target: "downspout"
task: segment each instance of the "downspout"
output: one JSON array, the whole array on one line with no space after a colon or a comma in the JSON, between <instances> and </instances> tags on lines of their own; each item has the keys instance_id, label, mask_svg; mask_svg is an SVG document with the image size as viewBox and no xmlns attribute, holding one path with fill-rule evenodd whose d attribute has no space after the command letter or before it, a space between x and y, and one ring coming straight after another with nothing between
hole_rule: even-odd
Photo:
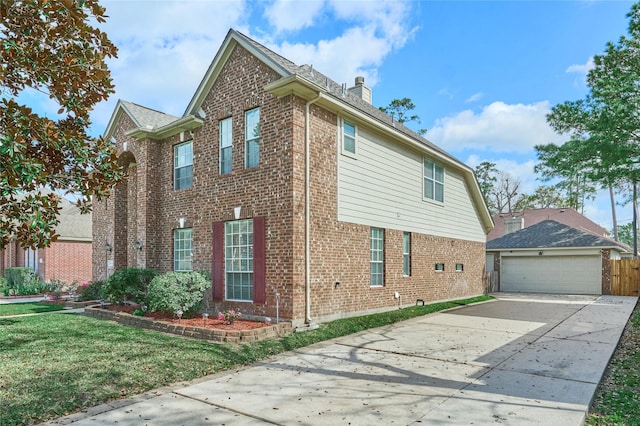
<instances>
[{"instance_id":1,"label":"downspout","mask_svg":"<svg viewBox=\"0 0 640 426\"><path fill-rule=\"evenodd\" d=\"M305 107L305 323L309 328L312 324L311 315L311 285L310 262L310 118L310 105L316 102L323 96L320 92L316 97L306 102Z\"/></svg>"}]
</instances>

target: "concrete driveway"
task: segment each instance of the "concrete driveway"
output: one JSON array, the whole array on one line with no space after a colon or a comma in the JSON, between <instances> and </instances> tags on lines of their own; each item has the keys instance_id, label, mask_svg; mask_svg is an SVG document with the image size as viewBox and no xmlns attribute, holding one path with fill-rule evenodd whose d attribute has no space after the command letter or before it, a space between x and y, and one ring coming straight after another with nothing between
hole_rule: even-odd
<instances>
[{"instance_id":1,"label":"concrete driveway","mask_svg":"<svg viewBox=\"0 0 640 426\"><path fill-rule=\"evenodd\" d=\"M600 297L497 294L495 301L434 314L349 336L282 355L239 370L220 373L191 383L147 393L138 397L96 407L87 412L59 419L49 424L108 425L199 425L203 424L356 425L386 424L491 425L498 423L508 424L581 425L599 382L637 300L633 297Z\"/></svg>"}]
</instances>

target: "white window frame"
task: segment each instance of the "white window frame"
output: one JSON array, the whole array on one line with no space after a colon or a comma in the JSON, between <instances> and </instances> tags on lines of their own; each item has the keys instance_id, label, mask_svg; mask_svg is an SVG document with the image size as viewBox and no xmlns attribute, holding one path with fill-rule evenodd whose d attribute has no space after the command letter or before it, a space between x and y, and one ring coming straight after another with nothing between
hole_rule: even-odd
<instances>
[{"instance_id":1,"label":"white window frame","mask_svg":"<svg viewBox=\"0 0 640 426\"><path fill-rule=\"evenodd\" d=\"M232 152L233 138L233 126L232 117L228 117L219 121L219 174L230 174L232 171L233 156ZM223 162L224 152L228 152L229 154L228 162ZM223 167L228 166L228 170Z\"/></svg>"},{"instance_id":2,"label":"white window frame","mask_svg":"<svg viewBox=\"0 0 640 426\"><path fill-rule=\"evenodd\" d=\"M260 107L245 111L245 169L258 167L260 162ZM252 145L257 147L255 153L249 149ZM258 117L253 117L255 113Z\"/></svg>"},{"instance_id":3,"label":"white window frame","mask_svg":"<svg viewBox=\"0 0 640 426\"><path fill-rule=\"evenodd\" d=\"M403 276L411 276L411 232L403 232Z\"/></svg>"},{"instance_id":4,"label":"white window frame","mask_svg":"<svg viewBox=\"0 0 640 426\"><path fill-rule=\"evenodd\" d=\"M173 270L176 272L189 272L193 270L193 232L192 228L173 229Z\"/></svg>"},{"instance_id":5,"label":"white window frame","mask_svg":"<svg viewBox=\"0 0 640 426\"><path fill-rule=\"evenodd\" d=\"M384 229L372 227L370 229L370 287L384 287Z\"/></svg>"},{"instance_id":6,"label":"white window frame","mask_svg":"<svg viewBox=\"0 0 640 426\"><path fill-rule=\"evenodd\" d=\"M423 199L440 203L444 203L445 177L446 172L444 167L425 157L423 160ZM441 192L437 192L439 188Z\"/></svg>"},{"instance_id":7,"label":"white window frame","mask_svg":"<svg viewBox=\"0 0 640 426\"><path fill-rule=\"evenodd\" d=\"M253 219L243 219L225 222L225 250L224 254L225 262L225 300L243 302L253 302L255 286L254 279L254 228Z\"/></svg>"},{"instance_id":8,"label":"white window frame","mask_svg":"<svg viewBox=\"0 0 640 426\"><path fill-rule=\"evenodd\" d=\"M193 185L193 141L191 140L178 144L174 145L174 190L178 190L191 188ZM188 168L190 168L189 176L178 176L178 172ZM182 149L187 147L189 147L186 151Z\"/></svg>"},{"instance_id":9,"label":"white window frame","mask_svg":"<svg viewBox=\"0 0 640 426\"><path fill-rule=\"evenodd\" d=\"M357 152L357 138L358 132L356 124L349 120L343 118L341 121L341 143L342 147L341 151L344 155L355 157ZM347 149L347 141L352 139L353 145L353 151ZM353 128L353 135L347 133L347 126Z\"/></svg>"}]
</instances>

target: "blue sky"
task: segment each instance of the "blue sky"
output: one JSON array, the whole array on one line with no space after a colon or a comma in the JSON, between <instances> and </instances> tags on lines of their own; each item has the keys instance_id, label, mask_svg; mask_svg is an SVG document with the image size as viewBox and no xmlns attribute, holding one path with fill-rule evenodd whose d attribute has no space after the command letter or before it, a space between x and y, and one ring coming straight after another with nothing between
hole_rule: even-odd
<instances>
[{"instance_id":1,"label":"blue sky","mask_svg":"<svg viewBox=\"0 0 640 426\"><path fill-rule=\"evenodd\" d=\"M520 179L524 192L530 192L540 184L533 173L535 159L534 144L564 141L546 125L545 116L555 104L584 97L587 89L583 80L593 55L601 53L608 41L615 41L626 32L631 1L380 1L359 0L339 1L288 1L102 0L110 17L103 28L119 48L119 57L110 62L117 92L109 101L97 106L92 116L94 134L102 134L118 98L181 116L229 28L237 29L299 64L309 63L338 82L352 85L355 76L362 75L373 91L373 105L384 106L395 98L411 97L422 122L413 128L428 128L426 137L474 168L480 161L489 161ZM603 226L611 228L610 208L605 193L586 207L586 215ZM631 207L617 207L620 223L631 221Z\"/></svg>"}]
</instances>

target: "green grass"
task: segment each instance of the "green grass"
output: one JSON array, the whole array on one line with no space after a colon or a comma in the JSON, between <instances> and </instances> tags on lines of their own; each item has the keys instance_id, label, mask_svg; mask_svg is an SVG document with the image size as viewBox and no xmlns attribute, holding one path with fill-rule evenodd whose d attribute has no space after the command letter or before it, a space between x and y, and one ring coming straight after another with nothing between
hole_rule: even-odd
<instances>
[{"instance_id":1,"label":"green grass","mask_svg":"<svg viewBox=\"0 0 640 426\"><path fill-rule=\"evenodd\" d=\"M239 345L218 344L182 338L120 325L74 314L0 318L0 425L17 425L41 422L105 402L134 395L159 387L247 364L280 353L329 339L462 305L490 300L488 295L466 300L411 307L378 314L339 320L321 325L318 329L281 338Z\"/></svg>"},{"instance_id":2,"label":"green grass","mask_svg":"<svg viewBox=\"0 0 640 426\"><path fill-rule=\"evenodd\" d=\"M617 348L609 364L608 369L596 392L586 424L591 425L605 426L640 425L640 307L636 306L634 311Z\"/></svg>"},{"instance_id":3,"label":"green grass","mask_svg":"<svg viewBox=\"0 0 640 426\"><path fill-rule=\"evenodd\" d=\"M50 304L34 302L27 302L23 303L18 303L0 304L0 317L15 315L32 314L50 312L54 311L63 310L64 308L63 306L56 304Z\"/></svg>"}]
</instances>

